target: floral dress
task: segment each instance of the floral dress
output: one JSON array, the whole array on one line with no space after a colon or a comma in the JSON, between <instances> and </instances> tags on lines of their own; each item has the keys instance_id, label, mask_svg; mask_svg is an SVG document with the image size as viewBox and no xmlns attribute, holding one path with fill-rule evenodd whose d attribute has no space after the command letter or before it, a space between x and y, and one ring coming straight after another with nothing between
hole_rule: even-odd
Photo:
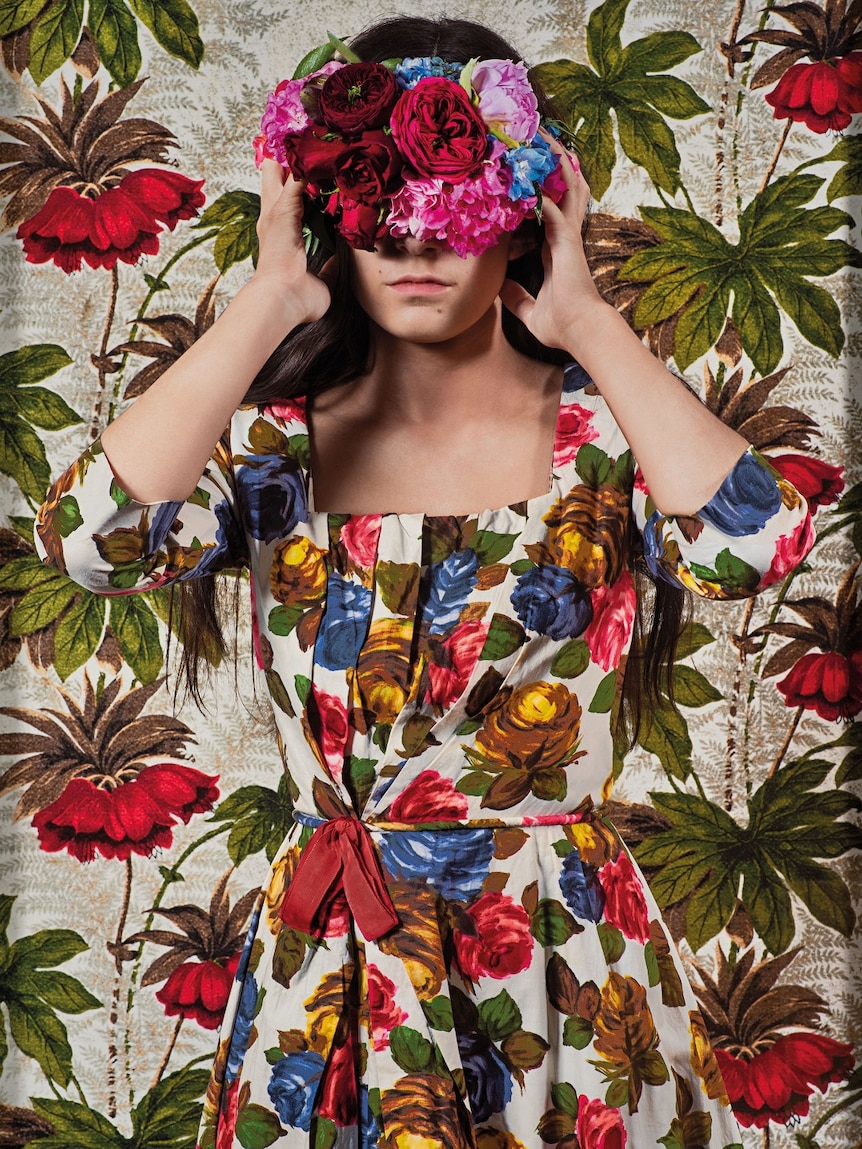
<instances>
[{"instance_id":1,"label":"floral dress","mask_svg":"<svg viewBox=\"0 0 862 1149\"><path fill-rule=\"evenodd\" d=\"M296 817L261 893L228 1006L200 1132L200 1149L361 1145L393 1149L617 1149L660 1145L723 1148L740 1140L697 1005L650 892L603 810L612 784L612 713L635 615L634 559L639 553L653 572L711 599L749 595L780 577L802 557L811 535L803 499L759 455L749 450L696 516L669 518L657 511L616 421L582 369L572 364L564 374L549 492L518 504L461 516L335 514L315 511L303 401L238 411L196 490L185 503L141 505L121 490L97 442L53 487L39 517L40 546L49 560L95 591L125 593L244 564L250 570L257 656L271 695Z\"/></svg>"}]
</instances>

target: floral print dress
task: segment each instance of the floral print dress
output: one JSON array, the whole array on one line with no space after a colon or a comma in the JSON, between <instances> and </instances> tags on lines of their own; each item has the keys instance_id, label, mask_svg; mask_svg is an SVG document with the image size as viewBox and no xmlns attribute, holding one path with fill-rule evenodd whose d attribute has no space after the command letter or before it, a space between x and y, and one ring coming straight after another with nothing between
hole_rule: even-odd
<instances>
[{"instance_id":1,"label":"floral print dress","mask_svg":"<svg viewBox=\"0 0 862 1149\"><path fill-rule=\"evenodd\" d=\"M239 410L196 490L185 503L141 505L123 493L97 443L56 482L39 516L40 547L49 560L92 589L115 595L244 564L250 571L257 657L270 689L296 817L261 893L228 1007L200 1131L200 1149L362 1145L393 1149L606 1149L737 1145L740 1139L700 1014L654 900L602 808L610 795L614 702L636 610L632 565L639 553L653 572L711 599L753 594L796 564L811 541L805 502L758 454L746 452L708 504L692 517L667 518L656 509L618 426L584 371L573 363L565 372L549 492L519 504L462 516L328 514L315 511L303 401Z\"/></svg>"}]
</instances>

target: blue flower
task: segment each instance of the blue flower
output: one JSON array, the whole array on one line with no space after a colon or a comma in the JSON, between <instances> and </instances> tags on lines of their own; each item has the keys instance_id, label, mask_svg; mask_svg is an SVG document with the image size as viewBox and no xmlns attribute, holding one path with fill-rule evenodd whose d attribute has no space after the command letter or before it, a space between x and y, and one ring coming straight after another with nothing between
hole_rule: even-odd
<instances>
[{"instance_id":1,"label":"blue flower","mask_svg":"<svg viewBox=\"0 0 862 1149\"><path fill-rule=\"evenodd\" d=\"M182 502L166 502L159 505L149 527L147 546L149 553L154 554L163 546L183 505Z\"/></svg>"},{"instance_id":2,"label":"blue flower","mask_svg":"<svg viewBox=\"0 0 862 1149\"><path fill-rule=\"evenodd\" d=\"M739 460L716 493L698 513L698 517L710 523L723 533L732 537L740 537L756 533L764 527L767 521L775 515L781 506L781 494L773 474L754 456L746 452Z\"/></svg>"},{"instance_id":3,"label":"blue flower","mask_svg":"<svg viewBox=\"0 0 862 1149\"><path fill-rule=\"evenodd\" d=\"M254 977L249 974L244 980L228 1053L226 1067L226 1081L229 1085L237 1076L244 1060L256 1011L258 998L258 987ZM239 967L242 968L242 959Z\"/></svg>"},{"instance_id":4,"label":"blue flower","mask_svg":"<svg viewBox=\"0 0 862 1149\"><path fill-rule=\"evenodd\" d=\"M239 559L245 552L244 540L228 503L225 499L215 505L215 514L219 524L216 532L215 545L204 548L200 558L196 565L178 576L180 581L191 578L195 578L210 574Z\"/></svg>"},{"instance_id":5,"label":"blue flower","mask_svg":"<svg viewBox=\"0 0 862 1149\"><path fill-rule=\"evenodd\" d=\"M660 577L665 581L676 583L668 571L662 564L666 561L664 540L661 528L666 519L660 512L654 511L642 528L643 550L643 557L648 569L653 577Z\"/></svg>"},{"instance_id":6,"label":"blue flower","mask_svg":"<svg viewBox=\"0 0 862 1149\"><path fill-rule=\"evenodd\" d=\"M458 81L463 70L464 65L458 62L448 62L438 56L426 57L405 58L395 67L394 72L397 81L402 89L412 89L422 79L433 76L447 78Z\"/></svg>"},{"instance_id":7,"label":"blue flower","mask_svg":"<svg viewBox=\"0 0 862 1149\"><path fill-rule=\"evenodd\" d=\"M509 599L525 628L555 639L574 638L583 632L592 619L593 609L589 594L572 573L564 568L551 565L540 565L530 569L520 577Z\"/></svg>"},{"instance_id":8,"label":"blue flower","mask_svg":"<svg viewBox=\"0 0 862 1149\"><path fill-rule=\"evenodd\" d=\"M457 1038L473 1120L476 1125L487 1121L494 1113L500 1113L511 1100L513 1088L511 1074L488 1038L478 1033L459 1033Z\"/></svg>"},{"instance_id":9,"label":"blue flower","mask_svg":"<svg viewBox=\"0 0 862 1149\"><path fill-rule=\"evenodd\" d=\"M493 829L478 828L473 830L435 831L393 831L381 835L381 855L383 864L394 880L415 881L427 881L446 900L469 902L480 896L483 881L487 875L494 850Z\"/></svg>"},{"instance_id":10,"label":"blue flower","mask_svg":"<svg viewBox=\"0 0 862 1149\"><path fill-rule=\"evenodd\" d=\"M508 191L509 198L513 200L525 199L536 194L534 185L543 183L545 179L556 167L559 161L557 155L551 152L549 144L540 136L536 136L530 145L509 149L503 157L512 174L512 184Z\"/></svg>"},{"instance_id":11,"label":"blue flower","mask_svg":"<svg viewBox=\"0 0 862 1149\"><path fill-rule=\"evenodd\" d=\"M601 922L605 901L605 895L597 876L596 867L582 861L577 851L573 850L565 857L560 878L560 889L570 910L577 918L595 923Z\"/></svg>"},{"instance_id":12,"label":"blue flower","mask_svg":"<svg viewBox=\"0 0 862 1149\"><path fill-rule=\"evenodd\" d=\"M321 1055L312 1051L302 1051L289 1054L275 1062L268 1087L268 1093L282 1123L309 1132L315 1098L325 1062Z\"/></svg>"},{"instance_id":13,"label":"blue flower","mask_svg":"<svg viewBox=\"0 0 862 1149\"><path fill-rule=\"evenodd\" d=\"M325 610L321 621L315 648L315 660L319 665L332 670L354 667L367 632L372 600L372 591L356 582L346 580L334 571L328 579Z\"/></svg>"},{"instance_id":14,"label":"blue flower","mask_svg":"<svg viewBox=\"0 0 862 1149\"><path fill-rule=\"evenodd\" d=\"M429 580L427 595L423 607L423 620L428 626L430 633L443 634L459 621L460 614L477 583L478 558L474 550L468 548L451 554L445 559L430 566L428 576Z\"/></svg>"},{"instance_id":15,"label":"blue flower","mask_svg":"<svg viewBox=\"0 0 862 1149\"><path fill-rule=\"evenodd\" d=\"M373 1149L377 1144L380 1131L375 1117L370 1108L369 1095L369 1090L367 1086L361 1084L359 1092L360 1126L361 1126L359 1142L363 1149Z\"/></svg>"},{"instance_id":16,"label":"blue flower","mask_svg":"<svg viewBox=\"0 0 862 1149\"><path fill-rule=\"evenodd\" d=\"M236 473L237 496L244 513L244 518L253 537L268 543L287 536L299 522L308 518L307 494L302 475L295 460L282 455L256 455L253 463L240 466Z\"/></svg>"}]
</instances>

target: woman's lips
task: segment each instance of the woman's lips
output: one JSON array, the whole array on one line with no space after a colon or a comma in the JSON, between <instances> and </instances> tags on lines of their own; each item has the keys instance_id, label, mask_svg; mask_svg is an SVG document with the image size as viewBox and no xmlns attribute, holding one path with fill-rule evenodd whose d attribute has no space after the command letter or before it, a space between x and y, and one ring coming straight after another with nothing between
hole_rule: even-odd
<instances>
[{"instance_id":1,"label":"woman's lips","mask_svg":"<svg viewBox=\"0 0 862 1149\"><path fill-rule=\"evenodd\" d=\"M420 295L427 296L440 294L446 291L450 285L446 282L429 277L403 277L389 285L396 293L406 295Z\"/></svg>"}]
</instances>

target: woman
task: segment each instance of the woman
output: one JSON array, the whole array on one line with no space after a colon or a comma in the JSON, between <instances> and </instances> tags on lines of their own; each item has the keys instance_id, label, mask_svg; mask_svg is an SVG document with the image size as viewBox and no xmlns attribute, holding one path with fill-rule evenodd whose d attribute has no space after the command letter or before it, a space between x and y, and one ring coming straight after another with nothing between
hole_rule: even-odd
<instances>
[{"instance_id":1,"label":"woman","mask_svg":"<svg viewBox=\"0 0 862 1149\"><path fill-rule=\"evenodd\" d=\"M113 594L192 580L238 564L250 568L258 661L266 671L297 820L275 860L241 960L204 1114L200 1146L318 1145L640 1148L660 1142L725 1147L740 1140L698 1011L650 894L601 808L611 792L611 706L635 625L636 554L660 581L718 599L756 591L783 573L807 514L802 499L656 360L593 287L580 234L590 192L575 163L538 123L511 46L471 22L398 19L371 28L351 42L356 57L388 67L345 74L338 62L321 65L305 86L279 85L264 116L265 137L263 158L259 266L218 321L54 486L40 517L41 546L53 562L94 589ZM306 261L302 219L319 231L321 207L336 232L336 259ZM510 189L466 211L460 231L453 212L481 177ZM542 231L528 220L542 190ZM206 619L206 593L185 614Z\"/></svg>"}]
</instances>

